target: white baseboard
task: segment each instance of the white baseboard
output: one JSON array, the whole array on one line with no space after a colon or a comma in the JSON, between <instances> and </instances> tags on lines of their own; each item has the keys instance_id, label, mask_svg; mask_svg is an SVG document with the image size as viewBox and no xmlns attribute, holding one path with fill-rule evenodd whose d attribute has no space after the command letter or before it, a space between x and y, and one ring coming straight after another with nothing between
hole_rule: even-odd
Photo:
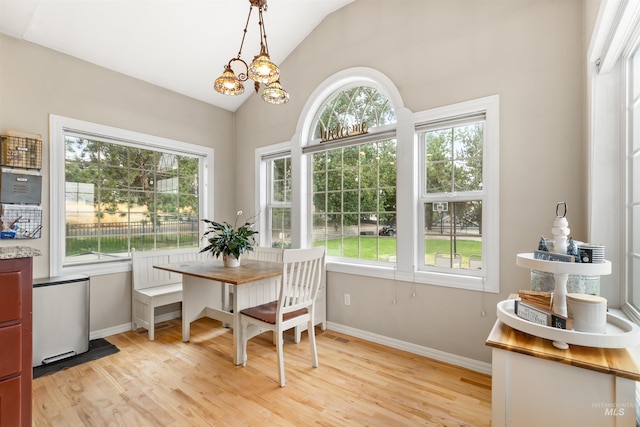
<instances>
[{"instance_id":1,"label":"white baseboard","mask_svg":"<svg viewBox=\"0 0 640 427\"><path fill-rule=\"evenodd\" d=\"M426 347L369 332L331 322L327 322L327 328L331 330L390 347L426 357L439 361L458 366L478 372L491 375L491 364ZM132 324L130 323L123 324L100 330L90 331L90 339L102 338L131 330ZM175 312L166 313L155 318L156 323L181 317L181 311L173 311Z\"/></svg>"},{"instance_id":2,"label":"white baseboard","mask_svg":"<svg viewBox=\"0 0 640 427\"><path fill-rule=\"evenodd\" d=\"M436 360L458 366L485 374L492 375L491 364L464 357L434 349L395 339L350 327L331 322L327 322L328 329L387 346L393 348L416 354Z\"/></svg>"},{"instance_id":3,"label":"white baseboard","mask_svg":"<svg viewBox=\"0 0 640 427\"><path fill-rule=\"evenodd\" d=\"M109 336L114 335L131 330L132 326L131 322L95 331L91 331L89 336L90 340L101 338L104 338Z\"/></svg>"},{"instance_id":4,"label":"white baseboard","mask_svg":"<svg viewBox=\"0 0 640 427\"><path fill-rule=\"evenodd\" d=\"M132 322L127 323L103 329L90 332L90 340L107 337L113 335L132 330ZM181 318L181 311L179 310L160 315L155 317L155 323L166 321L176 318Z\"/></svg>"}]
</instances>

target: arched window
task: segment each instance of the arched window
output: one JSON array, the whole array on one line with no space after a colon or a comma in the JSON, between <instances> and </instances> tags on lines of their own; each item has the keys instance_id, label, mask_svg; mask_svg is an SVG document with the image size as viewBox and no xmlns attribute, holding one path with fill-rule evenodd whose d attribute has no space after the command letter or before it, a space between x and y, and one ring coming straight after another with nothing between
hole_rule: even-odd
<instances>
[{"instance_id":1,"label":"arched window","mask_svg":"<svg viewBox=\"0 0 640 427\"><path fill-rule=\"evenodd\" d=\"M316 124L314 131L313 139L320 139L324 131L341 126L355 126L365 122L369 129L379 126L396 123L396 117L395 112L388 98L377 89L364 86L357 86L352 88L342 90L334 96L327 100L324 106L319 112L315 120Z\"/></svg>"},{"instance_id":2,"label":"arched window","mask_svg":"<svg viewBox=\"0 0 640 427\"><path fill-rule=\"evenodd\" d=\"M311 244L326 246L328 256L368 262L396 262L396 143L395 132L396 114L388 97L379 89L364 85L356 85L341 89L327 98L318 110L312 123L310 141L303 151L310 156L311 180L310 190Z\"/></svg>"},{"instance_id":3,"label":"arched window","mask_svg":"<svg viewBox=\"0 0 640 427\"><path fill-rule=\"evenodd\" d=\"M327 271L499 293L499 97L494 95L413 113L405 108L397 88L387 77L373 69L359 67L340 71L320 84L310 96L301 113L296 131L291 141L257 149L258 181L258 205L264 219L261 225L262 244L298 247L323 246L327 247ZM277 173L269 174L279 160L289 172L289 181L279 180ZM281 185L290 190L290 198L278 199L273 196Z\"/></svg>"}]
</instances>

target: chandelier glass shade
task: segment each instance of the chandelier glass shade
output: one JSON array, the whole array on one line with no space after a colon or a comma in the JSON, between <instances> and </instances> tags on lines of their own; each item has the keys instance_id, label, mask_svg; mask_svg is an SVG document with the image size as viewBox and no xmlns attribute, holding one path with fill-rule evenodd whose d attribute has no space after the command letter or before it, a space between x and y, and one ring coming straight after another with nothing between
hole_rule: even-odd
<instances>
[{"instance_id":1,"label":"chandelier glass shade","mask_svg":"<svg viewBox=\"0 0 640 427\"><path fill-rule=\"evenodd\" d=\"M214 89L218 92L222 94L229 95L241 95L244 91L244 86L242 82L237 77L229 65L225 67L225 70L221 76L216 79L214 85Z\"/></svg>"},{"instance_id":2,"label":"chandelier glass shade","mask_svg":"<svg viewBox=\"0 0 640 427\"><path fill-rule=\"evenodd\" d=\"M250 78L255 82L254 86L257 94L261 83L267 86L262 93L262 99L266 102L273 104L282 104L288 102L290 96L282 87L279 81L280 75L280 70L271 60L269 55L266 32L264 27L263 12L267 10L266 0L249 0L250 7L239 51L237 57L233 58L226 64L223 74L214 81L214 88L218 93L236 96L244 93L244 87L243 82ZM258 8L260 35L260 52L249 65L241 58L242 50L252 12L254 7ZM242 67L244 72L236 73L231 66L235 62L237 66Z\"/></svg>"},{"instance_id":3,"label":"chandelier glass shade","mask_svg":"<svg viewBox=\"0 0 640 427\"><path fill-rule=\"evenodd\" d=\"M265 102L273 104L283 104L289 101L289 94L283 89L279 81L275 81L267 86L262 93L262 98Z\"/></svg>"},{"instance_id":4,"label":"chandelier glass shade","mask_svg":"<svg viewBox=\"0 0 640 427\"><path fill-rule=\"evenodd\" d=\"M269 55L263 52L253 60L248 69L248 76L253 80L260 83L267 84L273 83L279 79L280 70L270 59Z\"/></svg>"}]
</instances>

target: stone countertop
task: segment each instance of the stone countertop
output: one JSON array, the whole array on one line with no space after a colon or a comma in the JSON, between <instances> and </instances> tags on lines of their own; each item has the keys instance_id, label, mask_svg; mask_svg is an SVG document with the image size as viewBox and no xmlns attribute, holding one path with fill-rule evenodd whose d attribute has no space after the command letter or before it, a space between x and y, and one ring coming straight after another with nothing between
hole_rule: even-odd
<instances>
[{"instance_id":1,"label":"stone countertop","mask_svg":"<svg viewBox=\"0 0 640 427\"><path fill-rule=\"evenodd\" d=\"M27 258L41 255L41 250L25 246L8 246L6 247L0 247L0 260L4 259Z\"/></svg>"}]
</instances>

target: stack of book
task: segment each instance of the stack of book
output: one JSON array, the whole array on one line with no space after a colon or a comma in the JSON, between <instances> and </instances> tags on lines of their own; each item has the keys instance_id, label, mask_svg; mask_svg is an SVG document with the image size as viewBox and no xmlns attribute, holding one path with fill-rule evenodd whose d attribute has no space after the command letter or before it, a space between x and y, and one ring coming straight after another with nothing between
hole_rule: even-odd
<instances>
[{"instance_id":1,"label":"stack of book","mask_svg":"<svg viewBox=\"0 0 640 427\"><path fill-rule=\"evenodd\" d=\"M548 311L552 310L553 297L553 293L549 292L530 291L526 290L520 290L518 294L521 301L525 303Z\"/></svg>"},{"instance_id":2,"label":"stack of book","mask_svg":"<svg viewBox=\"0 0 640 427\"><path fill-rule=\"evenodd\" d=\"M518 316L526 320L545 326L563 329L572 329L571 319L552 312L553 294L549 292L528 291L524 290L518 292L519 299L515 300L514 312Z\"/></svg>"}]
</instances>

